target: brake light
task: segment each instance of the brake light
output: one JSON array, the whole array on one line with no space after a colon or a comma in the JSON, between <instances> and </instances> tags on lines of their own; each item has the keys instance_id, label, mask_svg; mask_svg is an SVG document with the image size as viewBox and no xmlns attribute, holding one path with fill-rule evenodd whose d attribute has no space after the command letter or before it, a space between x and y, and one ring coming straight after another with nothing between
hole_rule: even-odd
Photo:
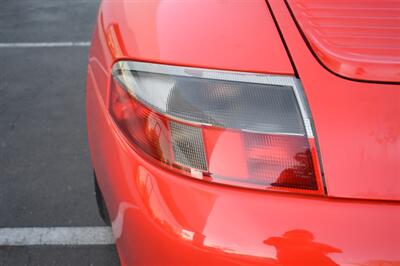
<instances>
[{"instance_id":1,"label":"brake light","mask_svg":"<svg viewBox=\"0 0 400 266\"><path fill-rule=\"evenodd\" d=\"M213 182L251 188L319 194L323 193L321 178L310 119L299 82L296 78L291 77L188 68L127 61L114 64L110 95L110 112L113 119L135 149L154 158L165 167L191 177Z\"/></svg>"}]
</instances>

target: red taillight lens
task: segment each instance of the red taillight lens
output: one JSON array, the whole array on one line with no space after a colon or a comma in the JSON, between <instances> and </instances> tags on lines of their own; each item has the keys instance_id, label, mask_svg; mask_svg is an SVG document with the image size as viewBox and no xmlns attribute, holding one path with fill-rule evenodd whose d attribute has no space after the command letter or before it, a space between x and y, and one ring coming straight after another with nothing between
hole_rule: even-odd
<instances>
[{"instance_id":1,"label":"red taillight lens","mask_svg":"<svg viewBox=\"0 0 400 266\"><path fill-rule=\"evenodd\" d=\"M319 194L323 192L317 158L314 146L314 141L308 116L304 119L306 107L300 105L304 104L295 83L291 83L286 80L295 78L217 71L211 71L133 62L119 62L114 67L110 95L110 112L115 122L136 150L143 152L160 162L166 167L192 177L214 182L246 187L271 190L294 191Z\"/></svg>"},{"instance_id":2,"label":"red taillight lens","mask_svg":"<svg viewBox=\"0 0 400 266\"><path fill-rule=\"evenodd\" d=\"M156 159L166 163L171 163L171 145L169 128L167 119L148 108L136 100L123 88L115 81L113 81L110 97L110 110L111 114L121 130L129 140L141 150Z\"/></svg>"},{"instance_id":3,"label":"red taillight lens","mask_svg":"<svg viewBox=\"0 0 400 266\"><path fill-rule=\"evenodd\" d=\"M318 190L316 182L311 153L307 139L301 136L257 135L251 134L245 137L245 143L249 174L262 182L271 184L273 186L280 187Z\"/></svg>"},{"instance_id":4,"label":"red taillight lens","mask_svg":"<svg viewBox=\"0 0 400 266\"><path fill-rule=\"evenodd\" d=\"M312 153L307 139L302 136L295 136L275 135L244 132L222 129L214 129L205 127L203 131L206 144L206 152L211 176L223 183L234 183L241 186L265 189L280 190L287 190L294 189L318 192L320 187L317 182Z\"/></svg>"}]
</instances>

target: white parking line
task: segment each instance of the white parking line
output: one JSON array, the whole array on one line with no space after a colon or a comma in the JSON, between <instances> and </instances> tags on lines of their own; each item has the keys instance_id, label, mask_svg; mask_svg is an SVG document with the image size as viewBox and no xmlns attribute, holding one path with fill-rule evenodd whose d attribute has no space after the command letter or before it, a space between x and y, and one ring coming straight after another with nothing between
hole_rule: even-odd
<instances>
[{"instance_id":1,"label":"white parking line","mask_svg":"<svg viewBox=\"0 0 400 266\"><path fill-rule=\"evenodd\" d=\"M76 46L85 47L90 46L90 42L20 42L16 43L0 43L0 48L31 48L50 47L72 47Z\"/></svg>"},{"instance_id":2,"label":"white parking line","mask_svg":"<svg viewBox=\"0 0 400 266\"><path fill-rule=\"evenodd\" d=\"M24 227L22 228L0 228L0 246L18 246L41 245L103 245L114 244L111 228L109 227Z\"/></svg>"}]
</instances>

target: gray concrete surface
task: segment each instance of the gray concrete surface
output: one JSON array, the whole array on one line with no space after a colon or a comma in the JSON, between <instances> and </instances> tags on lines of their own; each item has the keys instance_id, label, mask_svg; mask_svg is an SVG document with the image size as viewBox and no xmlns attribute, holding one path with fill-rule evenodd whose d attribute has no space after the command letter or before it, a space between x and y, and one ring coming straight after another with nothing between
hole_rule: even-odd
<instances>
[{"instance_id":1,"label":"gray concrete surface","mask_svg":"<svg viewBox=\"0 0 400 266\"><path fill-rule=\"evenodd\" d=\"M8 265L19 266L23 265L36 266L44 266L42 265L51 266L73 266L82 265L95 266L100 265L115 266L119 265L114 246L91 246L69 247L45 246L32 246L28 247L0 247L0 265Z\"/></svg>"},{"instance_id":2,"label":"gray concrete surface","mask_svg":"<svg viewBox=\"0 0 400 266\"><path fill-rule=\"evenodd\" d=\"M87 145L85 111L85 80L87 48L76 47L66 48L0 49L0 62L8 62L0 66L0 167L1 171L0 202L0 227L30 226L101 225L102 221L98 218L93 191L92 176Z\"/></svg>"},{"instance_id":3,"label":"gray concrete surface","mask_svg":"<svg viewBox=\"0 0 400 266\"><path fill-rule=\"evenodd\" d=\"M93 24L97 11L99 0L2 0L0 11L0 42L43 42L66 41L78 41L89 40L91 33Z\"/></svg>"},{"instance_id":4,"label":"gray concrete surface","mask_svg":"<svg viewBox=\"0 0 400 266\"><path fill-rule=\"evenodd\" d=\"M85 104L85 88L88 47L72 47L64 48L0 48L0 227L97 226L104 225L97 213L86 133ZM56 42L89 41L98 6L98 1L72 0L2 0L0 11L0 43L25 42ZM119 265L114 246L32 246L30 247L0 247L0 265Z\"/></svg>"}]
</instances>

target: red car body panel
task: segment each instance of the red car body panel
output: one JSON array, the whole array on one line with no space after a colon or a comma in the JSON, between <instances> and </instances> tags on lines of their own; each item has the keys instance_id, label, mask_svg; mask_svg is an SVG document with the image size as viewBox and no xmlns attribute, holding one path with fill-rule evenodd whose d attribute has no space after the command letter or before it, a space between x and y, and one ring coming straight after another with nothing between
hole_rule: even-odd
<instances>
[{"instance_id":1,"label":"red car body panel","mask_svg":"<svg viewBox=\"0 0 400 266\"><path fill-rule=\"evenodd\" d=\"M112 60L107 63L111 64L116 59L126 58L174 65L191 65L191 66L254 72L284 74L293 74L293 70L272 18L269 13L265 1L211 1L207 3L200 1L123 1L119 2L111 1L104 1L101 8L100 19L101 30L106 37L112 52Z\"/></svg>"},{"instance_id":2,"label":"red car body panel","mask_svg":"<svg viewBox=\"0 0 400 266\"><path fill-rule=\"evenodd\" d=\"M89 74L88 87L88 118L90 134L92 160L113 222L113 229L122 264L127 265L179 264L188 265L321 265L378 265L386 263L390 265L400 265L400 255L398 251L400 212L398 203L351 200L342 200L318 197L282 194L277 192L262 192L205 183L172 173L152 164L133 151L113 122L101 98L93 74ZM288 232L293 232L288 237L284 234Z\"/></svg>"},{"instance_id":3,"label":"red car body panel","mask_svg":"<svg viewBox=\"0 0 400 266\"><path fill-rule=\"evenodd\" d=\"M305 36L316 55L326 67L339 75L354 79L385 82L400 82L400 2L389 0L370 1L360 0L339 0L333 1L311 0L289 0L290 6Z\"/></svg>"},{"instance_id":4,"label":"red car body panel","mask_svg":"<svg viewBox=\"0 0 400 266\"><path fill-rule=\"evenodd\" d=\"M398 118L400 111L400 90L398 85L357 82L337 77L322 67L315 59L304 42L290 15L286 5L281 1L270 1L272 9L280 26L286 29L282 33L290 51L307 96L313 117L319 142L327 189L330 196L356 198L396 200L400 200L400 166L399 162L400 154L400 124Z\"/></svg>"},{"instance_id":5,"label":"red car body panel","mask_svg":"<svg viewBox=\"0 0 400 266\"><path fill-rule=\"evenodd\" d=\"M124 1L120 2L108 1L102 3L90 50L87 91L88 134L93 165L110 214L122 265L145 264L198 264L217 265L252 264L277 265L400 265L400 231L398 226L400 222L400 169L397 163L400 154L400 135L399 116L400 90L398 85L359 82L341 78L329 71L316 60L304 41L285 3L277 0L269 3L303 85L313 116L328 195L323 197L265 192L206 183L176 174L146 160L132 149L108 113L108 91L113 63L121 59L230 70L294 75L294 71L269 9L264 1L228 2L218 1L212 2Z\"/></svg>"}]
</instances>

